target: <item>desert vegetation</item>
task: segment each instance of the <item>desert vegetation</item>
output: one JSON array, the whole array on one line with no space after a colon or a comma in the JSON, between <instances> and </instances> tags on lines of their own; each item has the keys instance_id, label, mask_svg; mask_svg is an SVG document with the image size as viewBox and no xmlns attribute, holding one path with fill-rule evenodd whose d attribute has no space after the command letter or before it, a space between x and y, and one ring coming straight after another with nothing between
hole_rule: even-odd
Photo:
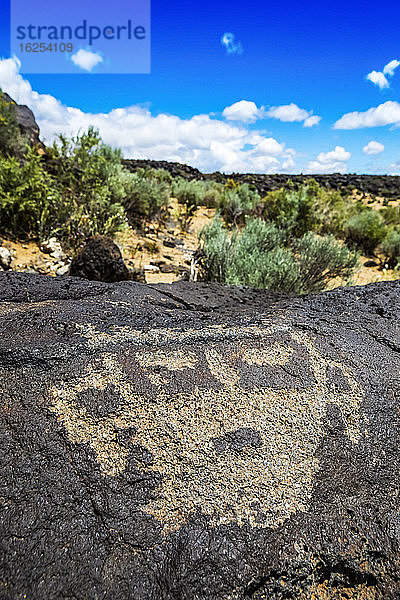
<instances>
[{"instance_id":1,"label":"desert vegetation","mask_svg":"<svg viewBox=\"0 0 400 600\"><path fill-rule=\"evenodd\" d=\"M271 289L293 294L301 294L325 289L334 278L349 280L357 266L359 253L374 259L381 268L396 269L400 264L400 210L398 206L385 206L379 210L353 197L348 190L327 190L312 179L301 185L291 184L262 196L250 182L241 183L233 177L223 182L172 177L167 170L142 167L132 172L125 167L120 152L104 144L97 131L92 128L71 139L62 136L42 154L30 145L19 129L13 105L0 96L0 234L14 239L43 241L54 235L68 252L74 253L89 235L102 234L112 237L131 228L144 229L150 222L164 223L168 222L170 201L173 197L177 203L177 217L182 233L189 232L198 207L215 208L215 218L206 224L200 234L196 265L198 278L230 285L241 285Z\"/></svg>"}]
</instances>

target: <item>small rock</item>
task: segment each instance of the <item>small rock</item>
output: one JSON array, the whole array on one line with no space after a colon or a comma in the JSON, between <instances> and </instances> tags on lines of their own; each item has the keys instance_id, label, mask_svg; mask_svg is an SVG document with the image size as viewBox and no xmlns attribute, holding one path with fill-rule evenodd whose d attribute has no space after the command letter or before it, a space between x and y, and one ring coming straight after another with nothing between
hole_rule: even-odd
<instances>
[{"instance_id":1,"label":"small rock","mask_svg":"<svg viewBox=\"0 0 400 600\"><path fill-rule=\"evenodd\" d=\"M62 250L61 249L61 245L57 239L58 238L52 237L42 243L40 247L43 253L50 254L54 252Z\"/></svg>"},{"instance_id":2,"label":"small rock","mask_svg":"<svg viewBox=\"0 0 400 600\"><path fill-rule=\"evenodd\" d=\"M378 262L377 264L374 260L369 260L365 262L363 266L366 267L376 267L378 266Z\"/></svg>"},{"instance_id":3,"label":"small rock","mask_svg":"<svg viewBox=\"0 0 400 600\"><path fill-rule=\"evenodd\" d=\"M156 273L160 272L160 268L158 266L154 265L144 265L144 270L147 272L152 272Z\"/></svg>"},{"instance_id":4,"label":"small rock","mask_svg":"<svg viewBox=\"0 0 400 600\"><path fill-rule=\"evenodd\" d=\"M177 243L176 240L168 239L163 240L163 242L164 246L172 248L176 247Z\"/></svg>"},{"instance_id":5,"label":"small rock","mask_svg":"<svg viewBox=\"0 0 400 600\"><path fill-rule=\"evenodd\" d=\"M179 270L178 267L172 264L169 265L165 264L164 265L160 265L160 272L163 273L173 273Z\"/></svg>"},{"instance_id":6,"label":"small rock","mask_svg":"<svg viewBox=\"0 0 400 600\"><path fill-rule=\"evenodd\" d=\"M11 263L11 255L10 251L6 248L4 247L0 247L0 266L5 270L6 270L10 269Z\"/></svg>"},{"instance_id":7,"label":"small rock","mask_svg":"<svg viewBox=\"0 0 400 600\"><path fill-rule=\"evenodd\" d=\"M57 269L56 274L58 276L63 276L67 275L68 271L69 271L69 267L68 265L64 265Z\"/></svg>"},{"instance_id":8,"label":"small rock","mask_svg":"<svg viewBox=\"0 0 400 600\"><path fill-rule=\"evenodd\" d=\"M58 249L53 252L51 252L50 256L55 259L62 261L65 256L61 249L62 248Z\"/></svg>"},{"instance_id":9,"label":"small rock","mask_svg":"<svg viewBox=\"0 0 400 600\"><path fill-rule=\"evenodd\" d=\"M156 265L154 266L160 267L165 264L165 261L161 259L151 259L150 262L151 265Z\"/></svg>"}]
</instances>

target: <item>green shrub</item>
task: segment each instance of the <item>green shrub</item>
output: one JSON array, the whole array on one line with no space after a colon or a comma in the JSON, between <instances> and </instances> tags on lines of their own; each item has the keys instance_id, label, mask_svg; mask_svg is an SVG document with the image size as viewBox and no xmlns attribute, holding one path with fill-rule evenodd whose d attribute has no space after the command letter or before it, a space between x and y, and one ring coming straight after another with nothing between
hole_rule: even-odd
<instances>
[{"instance_id":1,"label":"green shrub","mask_svg":"<svg viewBox=\"0 0 400 600\"><path fill-rule=\"evenodd\" d=\"M374 210L368 209L354 216L347 221L345 225L346 237L347 242L355 245L367 255L372 255L376 248L383 240L388 232L381 215Z\"/></svg>"},{"instance_id":2,"label":"green shrub","mask_svg":"<svg viewBox=\"0 0 400 600\"><path fill-rule=\"evenodd\" d=\"M328 281L337 277L344 279L349 279L357 266L359 258L357 253L351 251L345 246L336 241L332 235L319 237L310 232L295 242L293 249L295 253L299 272L299 278L301 282L301 288L302 292L312 291L314 292L321 291L325 288Z\"/></svg>"},{"instance_id":3,"label":"green shrub","mask_svg":"<svg viewBox=\"0 0 400 600\"><path fill-rule=\"evenodd\" d=\"M299 294L323 290L330 279L337 277L347 278L353 273L358 261L358 256L336 241L330 236L320 238L311 233L306 234L295 242L292 247L283 247L284 235L273 223L266 223L260 219L249 219L240 233L237 229L230 236L223 226L221 219L217 217L214 222L203 229L200 235L200 264L204 279L230 285L244 285L259 288L264 288L291 294Z\"/></svg>"},{"instance_id":4,"label":"green shrub","mask_svg":"<svg viewBox=\"0 0 400 600\"><path fill-rule=\"evenodd\" d=\"M312 178L307 184L296 190L293 184L267 194L260 205L257 215L270 222L274 223L286 233L287 238L294 237L300 237L310 230L322 235L333 234L338 237L344 237L344 226L347 220L365 209L362 203L356 204L349 195L343 194L338 191L324 189Z\"/></svg>"},{"instance_id":5,"label":"green shrub","mask_svg":"<svg viewBox=\"0 0 400 600\"><path fill-rule=\"evenodd\" d=\"M51 160L49 170L45 170L43 161L34 149L28 148L21 159L0 156L0 230L18 237L34 236L42 239L55 234L67 247L76 248L88 236L98 234L112 235L126 226L125 212L120 202L124 198L125 192L123 181L124 172L120 162L120 154L102 143L96 131L90 128L88 132L71 140L61 137L59 145L55 144L49 151Z\"/></svg>"},{"instance_id":6,"label":"green shrub","mask_svg":"<svg viewBox=\"0 0 400 600\"><path fill-rule=\"evenodd\" d=\"M249 186L249 184L237 184L232 180L228 180L227 184L223 187L219 203L219 209L224 219L227 223L236 225L237 224L244 223L246 216L252 215L257 205L260 201L260 197L258 193Z\"/></svg>"},{"instance_id":7,"label":"green shrub","mask_svg":"<svg viewBox=\"0 0 400 600\"><path fill-rule=\"evenodd\" d=\"M385 256L388 260L389 267L393 268L400 264L400 227L395 227L390 230L385 238L382 242L380 249Z\"/></svg>"},{"instance_id":8,"label":"green shrub","mask_svg":"<svg viewBox=\"0 0 400 600\"><path fill-rule=\"evenodd\" d=\"M223 225L223 221L217 215L212 222L204 227L199 235L201 252L201 257L200 261L202 272L202 276L206 281L210 281L222 283L226 283L228 265L230 256L231 244L231 238Z\"/></svg>"},{"instance_id":9,"label":"green shrub","mask_svg":"<svg viewBox=\"0 0 400 600\"><path fill-rule=\"evenodd\" d=\"M167 206L170 195L170 186L164 179L154 176L155 170L153 173L142 170L132 173L123 173L122 182L125 194L124 205L126 209L128 220L131 225L137 225L144 219L152 219L162 208Z\"/></svg>"},{"instance_id":10,"label":"green shrub","mask_svg":"<svg viewBox=\"0 0 400 600\"><path fill-rule=\"evenodd\" d=\"M307 192L307 187L302 187L298 190L288 189L282 189L268 193L263 200L262 215L264 219L275 224L279 228L287 232L287 235L301 235L312 227L310 216L311 216L312 198Z\"/></svg>"},{"instance_id":11,"label":"green shrub","mask_svg":"<svg viewBox=\"0 0 400 600\"><path fill-rule=\"evenodd\" d=\"M332 234L342 237L346 220L359 210L349 196L344 196L338 191L327 190L321 187L315 180L311 179L307 184L296 190L291 186L268 193L262 202L260 216L266 220L274 223L281 229L286 232L287 237L300 237L310 230L320 234Z\"/></svg>"},{"instance_id":12,"label":"green shrub","mask_svg":"<svg viewBox=\"0 0 400 600\"><path fill-rule=\"evenodd\" d=\"M61 199L52 177L45 172L40 158L34 149L29 149L22 163L17 157L9 157L0 154L0 230L12 236L25 238L32 235L43 238L50 234L55 226L62 206Z\"/></svg>"},{"instance_id":13,"label":"green shrub","mask_svg":"<svg viewBox=\"0 0 400 600\"><path fill-rule=\"evenodd\" d=\"M24 151L27 145L28 141L21 133L17 121L16 112L14 103L7 100L0 89L0 152L4 154L15 155L21 155Z\"/></svg>"},{"instance_id":14,"label":"green shrub","mask_svg":"<svg viewBox=\"0 0 400 600\"><path fill-rule=\"evenodd\" d=\"M60 136L59 141L51 150L52 162L52 173L62 200L62 206L58 219L58 225L54 232L67 246L78 247L87 236L98 234L112 235L127 226L126 216L122 203L126 194L124 178L126 173L121 164L121 153L104 144L96 130L90 126L87 132L70 139Z\"/></svg>"},{"instance_id":15,"label":"green shrub","mask_svg":"<svg viewBox=\"0 0 400 600\"><path fill-rule=\"evenodd\" d=\"M321 187L315 180L311 180L307 187L307 194L312 199L311 212L310 216L312 225L311 229L320 234L332 234L338 237L344 237L344 226L346 222L350 217L364 209L363 203L355 203L350 194L344 193L334 190L328 190Z\"/></svg>"},{"instance_id":16,"label":"green shrub","mask_svg":"<svg viewBox=\"0 0 400 600\"><path fill-rule=\"evenodd\" d=\"M400 206L387 206L387 207L380 210L380 213L386 225L400 225Z\"/></svg>"},{"instance_id":17,"label":"green shrub","mask_svg":"<svg viewBox=\"0 0 400 600\"><path fill-rule=\"evenodd\" d=\"M212 181L202 181L201 183L204 189L203 204L209 208L217 208L220 206L224 187L222 184Z\"/></svg>"},{"instance_id":18,"label":"green shrub","mask_svg":"<svg viewBox=\"0 0 400 600\"><path fill-rule=\"evenodd\" d=\"M205 191L204 187L201 182L193 180L188 181L182 178L178 178L173 181L172 192L173 196L177 199L180 204L185 205L188 209L188 211L195 211L198 206L202 204Z\"/></svg>"},{"instance_id":19,"label":"green shrub","mask_svg":"<svg viewBox=\"0 0 400 600\"><path fill-rule=\"evenodd\" d=\"M150 174L149 172L148 178L154 179L158 181L159 182L163 182L169 185L172 185L173 179L170 173L165 169L150 169Z\"/></svg>"},{"instance_id":20,"label":"green shrub","mask_svg":"<svg viewBox=\"0 0 400 600\"><path fill-rule=\"evenodd\" d=\"M59 142L54 144L51 150L52 162L52 172L63 190L74 200L79 204L89 202L100 196L110 202L121 202L125 196L123 183L121 178L124 172L121 162L121 151L113 149L102 142L98 132L93 127L89 127L88 131L70 139L59 135Z\"/></svg>"},{"instance_id":21,"label":"green shrub","mask_svg":"<svg viewBox=\"0 0 400 600\"><path fill-rule=\"evenodd\" d=\"M189 228L195 213L199 205L203 204L204 200L205 189L201 182L193 180L189 181L181 178L178 178L173 182L172 193L177 200L181 207L179 214L179 219L182 230L187 231Z\"/></svg>"}]
</instances>

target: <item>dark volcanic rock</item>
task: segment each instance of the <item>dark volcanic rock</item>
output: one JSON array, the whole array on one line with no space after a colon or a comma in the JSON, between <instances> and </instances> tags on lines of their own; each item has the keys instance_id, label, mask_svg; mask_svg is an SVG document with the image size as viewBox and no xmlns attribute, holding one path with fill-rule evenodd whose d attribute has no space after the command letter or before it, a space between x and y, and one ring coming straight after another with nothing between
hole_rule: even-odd
<instances>
[{"instance_id":1,"label":"dark volcanic rock","mask_svg":"<svg viewBox=\"0 0 400 600\"><path fill-rule=\"evenodd\" d=\"M226 183L229 178L241 183L247 183L255 187L261 196L265 196L268 192L292 185L296 188L308 182L311 178L316 180L322 187L331 190L339 190L345 192L351 192L355 189L365 193L384 196L388 199L395 199L400 198L400 176L390 175L366 175L333 173L329 174L312 174L308 175L300 174L254 174L238 173L226 174L217 172L203 174L198 169L182 164L173 162L138 159L126 159L122 161L126 168L133 172L140 168L166 169L173 177L180 177L190 180L211 180L221 183Z\"/></svg>"},{"instance_id":2,"label":"dark volcanic rock","mask_svg":"<svg viewBox=\"0 0 400 600\"><path fill-rule=\"evenodd\" d=\"M5 599L56 600L171 600L396 599L400 597L400 546L399 475L400 282L384 283L292 299L264 292L202 284L144 285L130 282L103 284L70 278L58 279L4 272L0 276L1 461L0 502L0 597Z\"/></svg>"},{"instance_id":3,"label":"dark volcanic rock","mask_svg":"<svg viewBox=\"0 0 400 600\"><path fill-rule=\"evenodd\" d=\"M89 238L85 245L73 260L70 266L69 275L97 281L108 282L115 282L132 279L132 277L122 258L121 251L111 238L104 236L98 235Z\"/></svg>"},{"instance_id":4,"label":"dark volcanic rock","mask_svg":"<svg viewBox=\"0 0 400 600\"><path fill-rule=\"evenodd\" d=\"M40 139L40 130L37 124L33 113L29 107L25 105L18 105L7 93L3 92L3 96L7 102L10 102L15 105L15 109L17 121L20 131L28 140L31 145L37 145L44 149L44 147Z\"/></svg>"}]
</instances>

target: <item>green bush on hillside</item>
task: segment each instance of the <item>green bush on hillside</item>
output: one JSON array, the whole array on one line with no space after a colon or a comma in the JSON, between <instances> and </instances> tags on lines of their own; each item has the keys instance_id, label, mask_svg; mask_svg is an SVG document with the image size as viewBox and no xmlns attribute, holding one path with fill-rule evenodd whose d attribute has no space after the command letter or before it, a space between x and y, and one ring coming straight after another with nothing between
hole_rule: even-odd
<instances>
[{"instance_id":1,"label":"green bush on hillside","mask_svg":"<svg viewBox=\"0 0 400 600\"><path fill-rule=\"evenodd\" d=\"M15 106L12 102L8 101L4 96L0 87L0 152L9 155L19 155L23 153L27 145L27 140L20 131L17 121Z\"/></svg>"},{"instance_id":2,"label":"green bush on hillside","mask_svg":"<svg viewBox=\"0 0 400 600\"><path fill-rule=\"evenodd\" d=\"M25 154L20 158L0 154L0 227L2 231L17 237L33 236L42 239L55 234L66 246L77 247L86 237L99 233L111 236L117 231L126 226L126 215L120 202L124 197L124 191L120 161L120 154L102 143L98 133L90 128L89 131L71 140L61 137L60 144L56 144L49 150L51 170L46 170L44 160L39 156L34 148L27 147Z\"/></svg>"},{"instance_id":3,"label":"green bush on hillside","mask_svg":"<svg viewBox=\"0 0 400 600\"><path fill-rule=\"evenodd\" d=\"M205 189L201 182L193 180L188 181L182 178L178 178L174 180L172 188L172 194L177 200L181 208L178 216L182 230L187 231L189 228L195 213L199 205L203 204L204 201Z\"/></svg>"},{"instance_id":4,"label":"green bush on hillside","mask_svg":"<svg viewBox=\"0 0 400 600\"><path fill-rule=\"evenodd\" d=\"M204 191L203 204L209 208L216 208L220 206L222 196L224 187L223 185L214 181L202 181L201 183Z\"/></svg>"},{"instance_id":5,"label":"green bush on hillside","mask_svg":"<svg viewBox=\"0 0 400 600\"><path fill-rule=\"evenodd\" d=\"M346 280L350 278L358 264L359 257L357 253L351 251L345 246L336 241L332 235L320 237L309 232L295 242L294 247L301 283L301 287L303 291L321 291L325 288L328 281L337 277Z\"/></svg>"},{"instance_id":6,"label":"green bush on hillside","mask_svg":"<svg viewBox=\"0 0 400 600\"><path fill-rule=\"evenodd\" d=\"M380 210L380 213L386 225L400 225L400 206L388 206Z\"/></svg>"},{"instance_id":7,"label":"green bush on hillside","mask_svg":"<svg viewBox=\"0 0 400 600\"><path fill-rule=\"evenodd\" d=\"M315 180L311 179L306 186L309 201L307 205L307 214L309 221L305 223L309 228L320 234L332 234L337 237L344 238L344 224L349 218L364 208L362 203L355 203L350 194L341 192L336 190L329 190L320 186Z\"/></svg>"},{"instance_id":8,"label":"green bush on hillside","mask_svg":"<svg viewBox=\"0 0 400 600\"><path fill-rule=\"evenodd\" d=\"M245 217L253 214L257 205L260 201L260 197L258 193L247 184L237 184L232 180L228 180L227 184L222 189L219 201L218 207L224 219L227 223L235 225L244 223Z\"/></svg>"},{"instance_id":9,"label":"green bush on hillside","mask_svg":"<svg viewBox=\"0 0 400 600\"><path fill-rule=\"evenodd\" d=\"M121 179L125 195L124 204L130 224L136 226L144 219L152 219L163 208L167 206L170 195L170 186L167 179L164 175L158 176L156 170L140 169L133 174L125 172Z\"/></svg>"},{"instance_id":10,"label":"green bush on hillside","mask_svg":"<svg viewBox=\"0 0 400 600\"><path fill-rule=\"evenodd\" d=\"M200 181L191 180L189 181L182 178L178 178L173 181L172 192L173 196L177 199L179 203L186 206L189 212L191 211L195 211L198 206L202 204L205 192L205 188Z\"/></svg>"},{"instance_id":11,"label":"green bush on hillside","mask_svg":"<svg viewBox=\"0 0 400 600\"><path fill-rule=\"evenodd\" d=\"M386 258L387 258L389 267L393 268L400 264L400 227L395 227L390 230L385 238L381 244L380 249Z\"/></svg>"},{"instance_id":12,"label":"green bush on hillside","mask_svg":"<svg viewBox=\"0 0 400 600\"><path fill-rule=\"evenodd\" d=\"M22 162L16 157L5 156L0 153L0 230L12 236L24 238L34 235L43 238L52 233L62 208L62 201L53 178L44 171L39 155L33 149L29 149Z\"/></svg>"},{"instance_id":13,"label":"green bush on hillside","mask_svg":"<svg viewBox=\"0 0 400 600\"><path fill-rule=\"evenodd\" d=\"M346 241L350 244L354 244L368 256L372 255L377 247L387 235L387 229L381 215L376 211L369 209L362 212L352 217L345 223Z\"/></svg>"},{"instance_id":14,"label":"green bush on hillside","mask_svg":"<svg viewBox=\"0 0 400 600\"><path fill-rule=\"evenodd\" d=\"M79 246L86 237L97 234L112 235L126 226L126 217L122 202L125 197L125 190L123 182L124 171L121 163L121 154L119 150L114 150L103 143L97 130L90 127L87 132L70 139L60 136L58 144L54 144L51 150L52 162L52 173L63 202L63 206L54 232L67 245L74 247ZM65 215L67 209L69 214Z\"/></svg>"},{"instance_id":15,"label":"green bush on hillside","mask_svg":"<svg viewBox=\"0 0 400 600\"><path fill-rule=\"evenodd\" d=\"M337 277L348 278L353 272L358 262L358 255L334 240L332 236L318 237L311 233L305 234L290 247L284 247L284 234L272 223L267 223L260 219L249 219L241 231L235 229L231 236L224 227L220 218L216 218L214 222L204 228L200 234L201 268L204 279L230 285L244 285L259 288L264 288L291 294L301 294L324 289L330 279Z\"/></svg>"},{"instance_id":16,"label":"green bush on hillside","mask_svg":"<svg viewBox=\"0 0 400 600\"><path fill-rule=\"evenodd\" d=\"M286 232L287 237L300 237L310 230L320 234L332 234L343 237L344 223L357 209L349 197L340 195L340 192L324 189L314 180L310 180L308 184L295 189L291 186L267 193L260 206L260 216L267 221L275 223L281 229Z\"/></svg>"}]
</instances>

